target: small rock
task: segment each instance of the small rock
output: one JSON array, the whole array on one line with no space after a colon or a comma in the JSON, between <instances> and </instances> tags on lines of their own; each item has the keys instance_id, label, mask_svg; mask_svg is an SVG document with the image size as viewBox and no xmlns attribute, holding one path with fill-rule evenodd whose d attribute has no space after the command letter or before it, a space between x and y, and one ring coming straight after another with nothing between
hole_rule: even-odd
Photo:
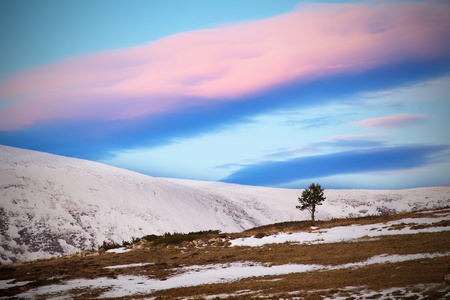
<instances>
[{"instance_id":1,"label":"small rock","mask_svg":"<svg viewBox=\"0 0 450 300\"><path fill-rule=\"evenodd\" d=\"M446 274L444 277L444 280L446 284L450 284L450 274Z\"/></svg>"},{"instance_id":2,"label":"small rock","mask_svg":"<svg viewBox=\"0 0 450 300\"><path fill-rule=\"evenodd\" d=\"M258 233L253 237L260 239L266 236L266 234L261 232L259 233Z\"/></svg>"}]
</instances>

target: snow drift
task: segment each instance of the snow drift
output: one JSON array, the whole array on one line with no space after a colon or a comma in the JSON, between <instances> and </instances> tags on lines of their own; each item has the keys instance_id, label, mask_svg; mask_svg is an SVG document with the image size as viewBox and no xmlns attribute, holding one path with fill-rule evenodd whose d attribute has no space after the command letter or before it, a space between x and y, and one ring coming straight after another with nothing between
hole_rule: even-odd
<instances>
[{"instance_id":1,"label":"snow drift","mask_svg":"<svg viewBox=\"0 0 450 300\"><path fill-rule=\"evenodd\" d=\"M68 254L95 248L104 241L120 242L149 234L161 234L165 232L184 232L217 229L227 232L237 231L276 222L309 219L308 213L294 209L302 190L255 187L213 182L207 182L150 177L138 173L93 162L4 146L0 146L0 262L4 263ZM318 208L317 219L324 219L384 213L394 211L405 211L446 206L450 203L450 186L388 191L372 190L325 190L326 201Z\"/></svg>"}]
</instances>

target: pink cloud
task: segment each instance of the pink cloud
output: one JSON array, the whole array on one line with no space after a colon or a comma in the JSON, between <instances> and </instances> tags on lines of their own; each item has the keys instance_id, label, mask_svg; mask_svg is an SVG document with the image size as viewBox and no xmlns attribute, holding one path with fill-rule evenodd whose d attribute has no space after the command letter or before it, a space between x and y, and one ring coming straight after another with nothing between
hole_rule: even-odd
<instances>
[{"instance_id":1,"label":"pink cloud","mask_svg":"<svg viewBox=\"0 0 450 300\"><path fill-rule=\"evenodd\" d=\"M318 4L300 5L292 12L268 19L236 24L227 27L181 33L138 47L89 55L36 68L12 76L0 84L0 100L8 103L7 107L0 111L0 130L14 130L40 122L64 119L103 118L107 120L126 119L176 111L187 107L211 105L223 101L236 101L248 95L294 81L309 81L334 74L359 72L383 65L411 59L433 57L448 51L445 45L450 36L450 5L444 1L433 1L424 3L403 3L381 2L377 5L369 4Z\"/></svg>"},{"instance_id":2,"label":"pink cloud","mask_svg":"<svg viewBox=\"0 0 450 300\"><path fill-rule=\"evenodd\" d=\"M396 114L394 115L384 117L367 119L356 122L356 125L372 129L391 129L407 127L415 125L425 120L431 118L427 115L409 114Z\"/></svg>"}]
</instances>

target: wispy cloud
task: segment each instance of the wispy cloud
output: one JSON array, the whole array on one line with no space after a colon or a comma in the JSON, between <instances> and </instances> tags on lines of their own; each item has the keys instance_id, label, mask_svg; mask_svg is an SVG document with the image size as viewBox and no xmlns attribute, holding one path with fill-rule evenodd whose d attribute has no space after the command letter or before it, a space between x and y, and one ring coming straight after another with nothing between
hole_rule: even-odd
<instances>
[{"instance_id":1,"label":"wispy cloud","mask_svg":"<svg viewBox=\"0 0 450 300\"><path fill-rule=\"evenodd\" d=\"M322 141L315 143L315 146L331 146L334 148L338 147L341 148L366 148L381 147L385 145L385 141L380 136L369 134L360 134L356 135L342 135L330 137Z\"/></svg>"},{"instance_id":2,"label":"wispy cloud","mask_svg":"<svg viewBox=\"0 0 450 300\"><path fill-rule=\"evenodd\" d=\"M165 145L174 141L220 130L230 125L249 122L257 115L278 111L315 106L364 92L391 89L450 73L450 4L444 0L418 3L374 2L347 4L317 4L299 5L295 11L269 19L235 24L226 27L181 33L137 47L94 54L43 66L12 75L0 83L0 143L13 146L90 159L98 159L125 149ZM339 123L343 119L320 115L304 116L303 130L313 130ZM365 147L381 147L374 141L332 141L336 147L359 143ZM289 151L278 155L285 158L294 156Z\"/></svg>"},{"instance_id":3,"label":"wispy cloud","mask_svg":"<svg viewBox=\"0 0 450 300\"><path fill-rule=\"evenodd\" d=\"M331 4L301 5L293 12L269 19L243 23L223 28L195 31L175 35L138 47L117 51L105 52L45 66L14 75L0 85L0 98L10 104L0 111L0 130L15 130L36 124L59 121L100 119L105 121L129 119L175 112L188 108L207 106L219 103L239 101L251 95L292 82L309 82L316 79L339 74L353 74L381 66L417 58L421 59L439 56L448 52L450 5L437 1L422 3L395 3L387 2L379 5L357 4Z\"/></svg>"},{"instance_id":4,"label":"wispy cloud","mask_svg":"<svg viewBox=\"0 0 450 300\"><path fill-rule=\"evenodd\" d=\"M312 117L306 117L301 119L293 118L287 120L286 123L287 124L291 125L296 126L303 129L316 129L325 127L330 126L342 124L344 121L340 118L331 118L327 115L323 116L319 116L311 118Z\"/></svg>"},{"instance_id":5,"label":"wispy cloud","mask_svg":"<svg viewBox=\"0 0 450 300\"><path fill-rule=\"evenodd\" d=\"M309 146L304 146L293 149L289 149L272 153L264 156L261 158L262 160L279 159L284 159L288 157L296 156L316 150L316 147L312 145L307 145Z\"/></svg>"},{"instance_id":6,"label":"wispy cloud","mask_svg":"<svg viewBox=\"0 0 450 300\"><path fill-rule=\"evenodd\" d=\"M257 159L241 161L237 163L233 163L217 166L215 168L230 169L236 169L245 167L249 165L257 165L262 162L269 161L284 161L302 156L310 155L327 152L331 149L358 149L358 150L378 147L378 148L386 146L385 139L378 135L368 134L359 134L357 135L347 135L333 136L321 141L302 146L291 148L284 148L278 149L260 157Z\"/></svg>"},{"instance_id":7,"label":"wispy cloud","mask_svg":"<svg viewBox=\"0 0 450 300\"><path fill-rule=\"evenodd\" d=\"M356 174L374 172L401 171L415 169L425 166L434 162L433 157L449 149L449 146L414 146L394 147L376 148L364 150L355 150L322 155L295 158L284 161L269 161L254 165L248 165L221 180L225 182L252 185L260 185L273 186L303 179L316 179L328 176L342 174Z\"/></svg>"},{"instance_id":8,"label":"wispy cloud","mask_svg":"<svg viewBox=\"0 0 450 300\"><path fill-rule=\"evenodd\" d=\"M391 129L407 127L413 126L418 124L426 120L431 118L427 115L409 114L396 114L389 116L376 118L372 118L356 122L356 125L359 126L372 129Z\"/></svg>"}]
</instances>

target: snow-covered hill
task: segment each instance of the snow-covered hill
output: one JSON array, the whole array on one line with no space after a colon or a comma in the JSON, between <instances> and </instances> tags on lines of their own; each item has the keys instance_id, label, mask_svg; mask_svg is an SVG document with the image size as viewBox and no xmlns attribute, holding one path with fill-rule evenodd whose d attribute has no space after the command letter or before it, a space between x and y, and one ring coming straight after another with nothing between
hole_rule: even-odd
<instances>
[{"instance_id":1,"label":"snow-covered hill","mask_svg":"<svg viewBox=\"0 0 450 300\"><path fill-rule=\"evenodd\" d=\"M58 156L0 145L0 262L5 263L20 260L27 260L61 254L68 254L95 248L104 241L120 242L148 234L161 234L165 232L184 232L217 229L227 232L237 231L275 222L308 219L308 213L294 209L301 190L255 187L213 182L207 182L160 178L156 178L94 162ZM434 187L428 188L388 191L370 190L325 190L326 201L318 208L317 219L325 219L361 215L376 214L394 210L403 211L446 206L450 204L450 187Z\"/></svg>"}]
</instances>

